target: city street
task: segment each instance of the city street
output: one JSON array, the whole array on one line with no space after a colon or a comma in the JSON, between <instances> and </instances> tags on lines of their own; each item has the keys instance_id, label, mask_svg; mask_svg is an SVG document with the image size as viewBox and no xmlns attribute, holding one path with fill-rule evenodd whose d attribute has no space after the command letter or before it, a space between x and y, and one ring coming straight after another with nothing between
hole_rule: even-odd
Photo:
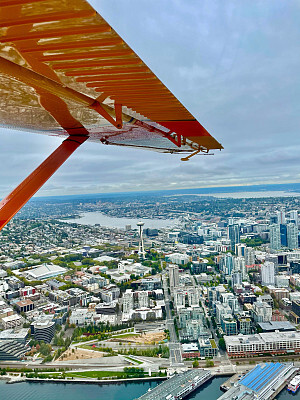
<instances>
[{"instance_id":1,"label":"city street","mask_svg":"<svg viewBox=\"0 0 300 400\"><path fill-rule=\"evenodd\" d=\"M182 366L183 362L181 354L180 343L179 343L175 329L174 322L171 311L170 306L170 296L168 292L168 288L166 276L163 274L163 284L165 300L166 314L166 327L169 331L170 339L169 347L170 355L170 366Z\"/></svg>"}]
</instances>

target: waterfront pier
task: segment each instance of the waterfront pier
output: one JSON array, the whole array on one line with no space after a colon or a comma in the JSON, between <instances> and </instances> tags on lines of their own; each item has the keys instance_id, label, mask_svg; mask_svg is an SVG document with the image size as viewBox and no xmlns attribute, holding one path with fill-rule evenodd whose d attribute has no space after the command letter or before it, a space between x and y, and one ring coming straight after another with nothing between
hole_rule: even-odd
<instances>
[{"instance_id":1,"label":"waterfront pier","mask_svg":"<svg viewBox=\"0 0 300 400\"><path fill-rule=\"evenodd\" d=\"M283 388L294 374L297 369L294 367L293 363L275 363L267 363L258 365L237 382L225 393L217 400L231 400L235 398L243 398L243 400L272 400Z\"/></svg>"},{"instance_id":2,"label":"waterfront pier","mask_svg":"<svg viewBox=\"0 0 300 400\"><path fill-rule=\"evenodd\" d=\"M201 369L192 369L184 372L180 374L176 374L156 387L146 393L136 400L175 400L184 398L212 378L212 372Z\"/></svg>"}]
</instances>

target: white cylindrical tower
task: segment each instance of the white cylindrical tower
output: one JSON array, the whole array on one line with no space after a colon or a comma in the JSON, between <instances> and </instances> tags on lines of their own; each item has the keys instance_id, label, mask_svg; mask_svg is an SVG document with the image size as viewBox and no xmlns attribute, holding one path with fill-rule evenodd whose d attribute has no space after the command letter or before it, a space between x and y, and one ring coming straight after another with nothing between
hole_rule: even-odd
<instances>
[{"instance_id":1,"label":"white cylindrical tower","mask_svg":"<svg viewBox=\"0 0 300 400\"><path fill-rule=\"evenodd\" d=\"M144 223L142 222L138 222L137 224L139 231L139 248L138 253L140 257L144 259L145 257L144 245L143 238L143 229Z\"/></svg>"}]
</instances>

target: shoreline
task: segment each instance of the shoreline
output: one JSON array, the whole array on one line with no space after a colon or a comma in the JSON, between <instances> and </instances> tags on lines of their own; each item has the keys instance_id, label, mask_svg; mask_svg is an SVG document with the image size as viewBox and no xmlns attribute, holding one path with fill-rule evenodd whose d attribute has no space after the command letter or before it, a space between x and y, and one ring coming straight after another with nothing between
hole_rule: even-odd
<instances>
[{"instance_id":1,"label":"shoreline","mask_svg":"<svg viewBox=\"0 0 300 400\"><path fill-rule=\"evenodd\" d=\"M161 377L150 377L139 378L103 379L98 380L96 379L74 378L67 379L43 378L33 378L21 377L15 378L7 376L1 376L0 380L6 380L8 384L13 384L26 382L41 383L61 383L66 384L66 383L70 384L74 383L75 384L89 384L100 385L117 384L135 382L161 381L167 379L167 376Z\"/></svg>"},{"instance_id":2,"label":"shoreline","mask_svg":"<svg viewBox=\"0 0 300 400\"><path fill-rule=\"evenodd\" d=\"M57 378L32 378L22 377L4 376L0 376L0 380L6 380L8 384L12 384L25 382L42 383L61 383L66 384L66 383L70 384L74 383L75 384L85 384L102 385L117 384L128 383L156 381L162 381L168 379L168 376L156 377L152 377L150 376L142 378L128 378L106 379L101 379L75 378L55 379ZM216 377L230 377L236 374L226 373L222 373L212 374L211 379L213 379Z\"/></svg>"}]
</instances>

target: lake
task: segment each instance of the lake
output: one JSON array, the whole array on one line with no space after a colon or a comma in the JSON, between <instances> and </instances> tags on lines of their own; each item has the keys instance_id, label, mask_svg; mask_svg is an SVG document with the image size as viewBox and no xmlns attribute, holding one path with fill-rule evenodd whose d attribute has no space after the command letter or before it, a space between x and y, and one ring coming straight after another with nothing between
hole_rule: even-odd
<instances>
[{"instance_id":1,"label":"lake","mask_svg":"<svg viewBox=\"0 0 300 400\"><path fill-rule=\"evenodd\" d=\"M92 225L99 224L104 227L113 228L125 229L125 225L131 225L132 229L137 228L137 222L144 222L144 228L155 228L157 229L175 226L179 224L179 219L145 219L123 218L111 217L102 213L98 212L87 212L82 214L81 214L80 218L61 220L64 222L71 223L75 223L85 225Z\"/></svg>"}]
</instances>

